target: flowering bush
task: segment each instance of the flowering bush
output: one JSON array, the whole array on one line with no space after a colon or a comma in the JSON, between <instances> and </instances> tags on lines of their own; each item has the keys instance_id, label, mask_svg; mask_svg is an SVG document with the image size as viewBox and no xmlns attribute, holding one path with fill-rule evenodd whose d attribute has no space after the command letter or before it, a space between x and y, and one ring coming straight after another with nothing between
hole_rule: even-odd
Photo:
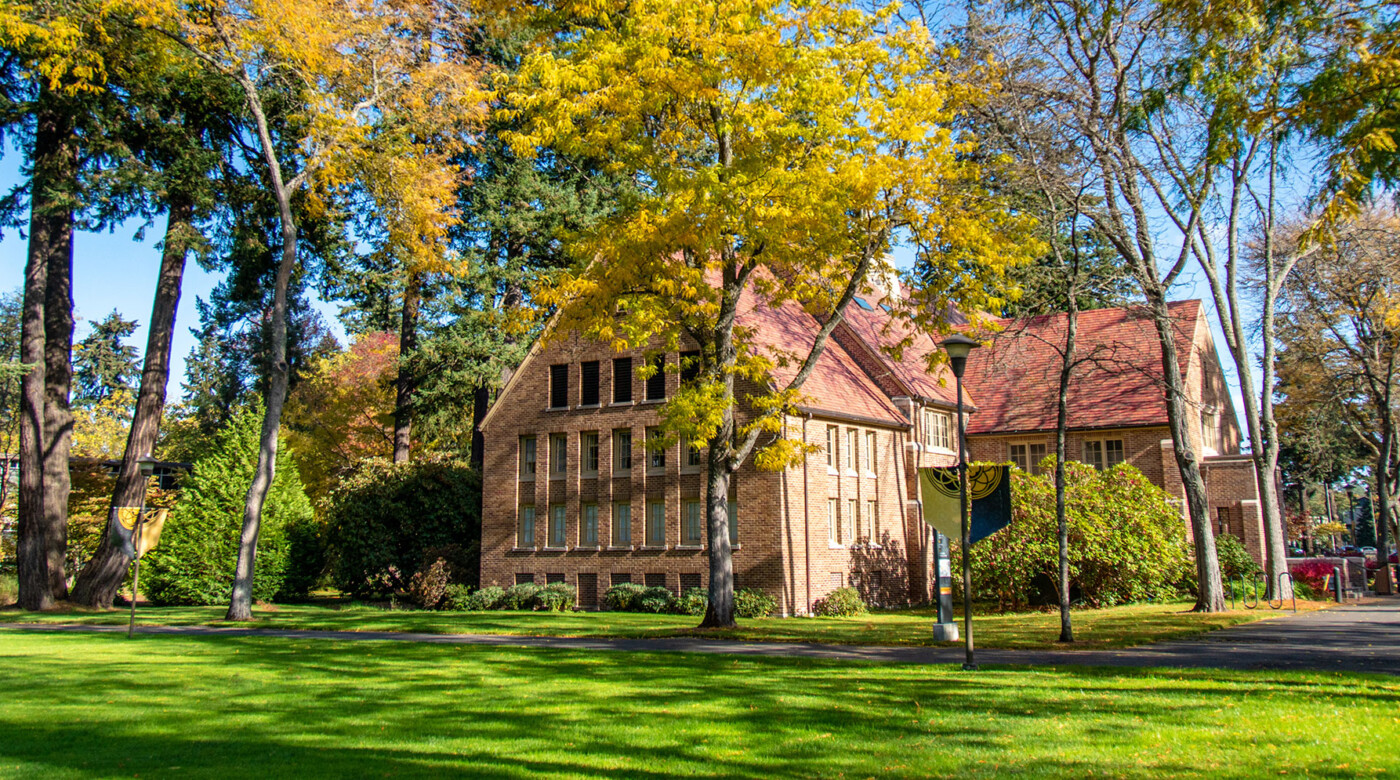
<instances>
[{"instance_id":1,"label":"flowering bush","mask_svg":"<svg viewBox=\"0 0 1400 780\"><path fill-rule=\"evenodd\" d=\"M1314 593L1324 593L1327 577L1333 574L1333 563L1318 559L1299 562L1289 564L1289 570L1295 582L1304 584Z\"/></svg>"},{"instance_id":2,"label":"flowering bush","mask_svg":"<svg viewBox=\"0 0 1400 780\"><path fill-rule=\"evenodd\" d=\"M1169 496L1126 462L1102 472L1075 461L1066 463L1066 492L1071 590L1092 607L1147 600L1174 594L1176 584L1190 572L1185 529L1178 509L1169 502ZM1036 477L1014 469L1012 473L1012 524L973 546L970 557L975 595L981 599L994 599L1002 610L1024 608L1044 588L1053 589L1058 581L1056 499L1052 473Z\"/></svg>"}]
</instances>

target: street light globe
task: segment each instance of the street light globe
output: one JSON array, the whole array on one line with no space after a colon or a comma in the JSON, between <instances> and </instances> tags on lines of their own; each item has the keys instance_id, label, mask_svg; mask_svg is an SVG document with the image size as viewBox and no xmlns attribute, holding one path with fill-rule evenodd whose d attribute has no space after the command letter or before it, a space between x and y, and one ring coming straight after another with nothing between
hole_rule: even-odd
<instances>
[{"instance_id":1,"label":"street light globe","mask_svg":"<svg viewBox=\"0 0 1400 780\"><path fill-rule=\"evenodd\" d=\"M972 349L979 347L980 343L974 339L960 334L953 334L941 342L940 346L946 351L949 356L952 370L955 376L959 379L963 376L966 360Z\"/></svg>"},{"instance_id":2,"label":"street light globe","mask_svg":"<svg viewBox=\"0 0 1400 780\"><path fill-rule=\"evenodd\" d=\"M148 454L138 459L139 470L143 477L150 477L154 472L155 467L158 461Z\"/></svg>"}]
</instances>

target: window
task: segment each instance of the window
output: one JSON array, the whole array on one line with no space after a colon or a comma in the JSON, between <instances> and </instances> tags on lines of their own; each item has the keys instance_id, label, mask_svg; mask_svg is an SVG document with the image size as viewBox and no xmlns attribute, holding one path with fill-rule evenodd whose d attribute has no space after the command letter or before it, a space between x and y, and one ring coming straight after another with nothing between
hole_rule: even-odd
<instances>
[{"instance_id":1,"label":"window","mask_svg":"<svg viewBox=\"0 0 1400 780\"><path fill-rule=\"evenodd\" d=\"M941 412L927 411L925 425L925 444L946 450L952 450L954 445L952 420L951 415Z\"/></svg>"},{"instance_id":2,"label":"window","mask_svg":"<svg viewBox=\"0 0 1400 780\"><path fill-rule=\"evenodd\" d=\"M580 404L584 406L600 406L600 369L598 361L581 362L581 387Z\"/></svg>"},{"instance_id":3,"label":"window","mask_svg":"<svg viewBox=\"0 0 1400 780\"><path fill-rule=\"evenodd\" d=\"M842 538L849 542L853 541L858 537L859 533L858 501L855 499L848 499L847 504L847 515L843 519L843 531Z\"/></svg>"},{"instance_id":4,"label":"window","mask_svg":"<svg viewBox=\"0 0 1400 780\"><path fill-rule=\"evenodd\" d=\"M613 403L629 403L633 401L632 386L632 358L628 357L613 358Z\"/></svg>"},{"instance_id":5,"label":"window","mask_svg":"<svg viewBox=\"0 0 1400 780\"><path fill-rule=\"evenodd\" d=\"M1042 472L1039 464L1047 456L1047 445L1043 443L1033 444L1012 444L1009 448L1011 459L1016 466L1027 473L1039 476Z\"/></svg>"},{"instance_id":6,"label":"window","mask_svg":"<svg viewBox=\"0 0 1400 780\"><path fill-rule=\"evenodd\" d=\"M1103 446L1103 442L1099 441L1085 441L1083 444L1083 462L1099 470L1104 470Z\"/></svg>"},{"instance_id":7,"label":"window","mask_svg":"<svg viewBox=\"0 0 1400 780\"><path fill-rule=\"evenodd\" d=\"M566 583L566 575L563 573L546 573L546 584L557 583Z\"/></svg>"},{"instance_id":8,"label":"window","mask_svg":"<svg viewBox=\"0 0 1400 780\"><path fill-rule=\"evenodd\" d=\"M735 546L739 544L737 506L737 501L731 498L728 502L728 510L727 521L729 538L731 546Z\"/></svg>"},{"instance_id":9,"label":"window","mask_svg":"<svg viewBox=\"0 0 1400 780\"><path fill-rule=\"evenodd\" d=\"M521 436L520 441L520 479L533 479L536 473L537 453L537 441L535 436Z\"/></svg>"},{"instance_id":10,"label":"window","mask_svg":"<svg viewBox=\"0 0 1400 780\"><path fill-rule=\"evenodd\" d=\"M665 511L665 504L660 502L655 502L647 504L647 518L645 540L646 547L664 547L666 541L665 528L666 524Z\"/></svg>"},{"instance_id":11,"label":"window","mask_svg":"<svg viewBox=\"0 0 1400 780\"><path fill-rule=\"evenodd\" d=\"M835 498L830 498L828 504L829 544L840 544L839 509L839 499Z\"/></svg>"},{"instance_id":12,"label":"window","mask_svg":"<svg viewBox=\"0 0 1400 780\"><path fill-rule=\"evenodd\" d=\"M683 573L679 575L681 591L683 592L703 587L701 574L696 573Z\"/></svg>"},{"instance_id":13,"label":"window","mask_svg":"<svg viewBox=\"0 0 1400 780\"><path fill-rule=\"evenodd\" d=\"M548 531L547 547L556 548L562 548L566 546L565 535L566 516L564 504L555 504L550 507L550 521Z\"/></svg>"},{"instance_id":14,"label":"window","mask_svg":"<svg viewBox=\"0 0 1400 780\"><path fill-rule=\"evenodd\" d=\"M531 505L520 506L518 517L517 536L516 546L522 548L530 548L535 546L535 507Z\"/></svg>"},{"instance_id":15,"label":"window","mask_svg":"<svg viewBox=\"0 0 1400 780\"><path fill-rule=\"evenodd\" d=\"M613 505L612 520L612 545L620 547L625 547L631 545L630 510L630 503L617 503Z\"/></svg>"},{"instance_id":16,"label":"window","mask_svg":"<svg viewBox=\"0 0 1400 780\"><path fill-rule=\"evenodd\" d=\"M1202 447L1209 454L1217 454L1220 446L1220 440L1217 415L1212 411L1202 410L1201 415L1201 427Z\"/></svg>"},{"instance_id":17,"label":"window","mask_svg":"<svg viewBox=\"0 0 1400 780\"><path fill-rule=\"evenodd\" d=\"M867 431L866 436L864 458L866 471L872 474L876 473L876 460L875 456L876 442L876 433L872 431Z\"/></svg>"},{"instance_id":18,"label":"window","mask_svg":"<svg viewBox=\"0 0 1400 780\"><path fill-rule=\"evenodd\" d=\"M648 588L658 587L662 588L666 587L667 574L663 572L658 572L654 573L648 573L644 574L644 585Z\"/></svg>"},{"instance_id":19,"label":"window","mask_svg":"<svg viewBox=\"0 0 1400 780\"><path fill-rule=\"evenodd\" d=\"M683 450L685 454L685 458L684 465L689 469L699 469L702 465L703 457L701 448L688 439L683 439Z\"/></svg>"},{"instance_id":20,"label":"window","mask_svg":"<svg viewBox=\"0 0 1400 780\"><path fill-rule=\"evenodd\" d=\"M871 543L879 543L880 539L878 505L876 500L868 500L866 503L866 529Z\"/></svg>"},{"instance_id":21,"label":"window","mask_svg":"<svg viewBox=\"0 0 1400 780\"><path fill-rule=\"evenodd\" d=\"M656 356L650 363L655 367L655 372L646 380L646 400L653 401L666 399L666 381L664 368L665 354Z\"/></svg>"},{"instance_id":22,"label":"window","mask_svg":"<svg viewBox=\"0 0 1400 780\"><path fill-rule=\"evenodd\" d=\"M567 436L563 434L550 434L550 472L551 478L562 478L566 472L567 464Z\"/></svg>"},{"instance_id":23,"label":"window","mask_svg":"<svg viewBox=\"0 0 1400 780\"><path fill-rule=\"evenodd\" d=\"M611 585L630 584L632 580L630 573L612 573L610 576Z\"/></svg>"},{"instance_id":24,"label":"window","mask_svg":"<svg viewBox=\"0 0 1400 780\"><path fill-rule=\"evenodd\" d=\"M1229 508L1222 506L1217 508L1217 512L1218 528L1217 533L1222 535L1229 533L1230 529L1229 514Z\"/></svg>"},{"instance_id":25,"label":"window","mask_svg":"<svg viewBox=\"0 0 1400 780\"><path fill-rule=\"evenodd\" d=\"M666 464L666 454L663 435L659 428L648 428L646 432L647 440L648 471L664 471Z\"/></svg>"},{"instance_id":26,"label":"window","mask_svg":"<svg viewBox=\"0 0 1400 780\"><path fill-rule=\"evenodd\" d=\"M522 584L534 584L535 577L533 573L517 573L515 576L515 584L519 585Z\"/></svg>"},{"instance_id":27,"label":"window","mask_svg":"<svg viewBox=\"0 0 1400 780\"><path fill-rule=\"evenodd\" d=\"M682 383L689 384L695 381L699 377L701 366L700 352L696 351L680 353L681 379Z\"/></svg>"},{"instance_id":28,"label":"window","mask_svg":"<svg viewBox=\"0 0 1400 780\"><path fill-rule=\"evenodd\" d=\"M598 547L598 508L596 504L590 503L581 505L581 514L580 545L588 547Z\"/></svg>"},{"instance_id":29,"label":"window","mask_svg":"<svg viewBox=\"0 0 1400 780\"><path fill-rule=\"evenodd\" d=\"M1119 440L1104 440L1104 447L1105 467L1109 469L1124 461L1124 449L1123 442L1120 438Z\"/></svg>"},{"instance_id":30,"label":"window","mask_svg":"<svg viewBox=\"0 0 1400 780\"><path fill-rule=\"evenodd\" d=\"M582 470L584 474L596 476L599 468L599 432L583 432L581 438Z\"/></svg>"},{"instance_id":31,"label":"window","mask_svg":"<svg viewBox=\"0 0 1400 780\"><path fill-rule=\"evenodd\" d=\"M837 464L836 447L837 449L837 432L838 430L836 426L828 426L826 440L826 461L829 468L835 468Z\"/></svg>"},{"instance_id":32,"label":"window","mask_svg":"<svg viewBox=\"0 0 1400 780\"><path fill-rule=\"evenodd\" d=\"M632 461L632 435L630 429L618 429L613 432L614 471L624 473L630 472Z\"/></svg>"},{"instance_id":33,"label":"window","mask_svg":"<svg viewBox=\"0 0 1400 780\"><path fill-rule=\"evenodd\" d=\"M690 546L698 546L702 544L702 531L703 503L698 500L686 500L683 505L682 544Z\"/></svg>"},{"instance_id":34,"label":"window","mask_svg":"<svg viewBox=\"0 0 1400 780\"><path fill-rule=\"evenodd\" d=\"M846 429L846 449L844 461L845 468L854 470L857 458L857 451L858 431L853 428Z\"/></svg>"},{"instance_id":35,"label":"window","mask_svg":"<svg viewBox=\"0 0 1400 780\"><path fill-rule=\"evenodd\" d=\"M566 408L568 404L568 364L555 364L550 367L550 408L557 409Z\"/></svg>"}]
</instances>

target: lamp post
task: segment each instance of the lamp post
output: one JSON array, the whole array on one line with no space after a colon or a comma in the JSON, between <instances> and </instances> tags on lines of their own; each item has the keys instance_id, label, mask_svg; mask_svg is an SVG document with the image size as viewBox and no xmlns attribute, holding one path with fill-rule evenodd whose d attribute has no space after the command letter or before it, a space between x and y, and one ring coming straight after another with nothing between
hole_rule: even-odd
<instances>
[{"instance_id":1,"label":"lamp post","mask_svg":"<svg viewBox=\"0 0 1400 780\"><path fill-rule=\"evenodd\" d=\"M128 639L133 637L136 611L137 589L139 581L139 565L141 554L140 544L142 528L145 517L145 504L149 477L153 475L157 461L148 454L138 459L138 463L143 482L141 503L133 532L133 548L135 552L133 559L133 580L131 600L131 607L128 630Z\"/></svg>"},{"instance_id":2,"label":"lamp post","mask_svg":"<svg viewBox=\"0 0 1400 780\"><path fill-rule=\"evenodd\" d=\"M956 382L958 440L958 457L962 574L963 584L965 661L962 668L966 671L975 671L974 646L971 618L972 609L969 552L971 544L968 511L968 482L965 446L965 422L963 402L962 381L967 358L971 350L980 346L976 340L960 334L954 334L941 342L940 346L947 352Z\"/></svg>"}]
</instances>

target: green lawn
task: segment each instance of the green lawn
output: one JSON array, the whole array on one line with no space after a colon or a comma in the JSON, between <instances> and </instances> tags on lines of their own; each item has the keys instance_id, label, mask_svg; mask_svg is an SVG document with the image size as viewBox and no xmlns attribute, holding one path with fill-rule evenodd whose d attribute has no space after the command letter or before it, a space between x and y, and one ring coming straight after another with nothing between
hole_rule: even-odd
<instances>
[{"instance_id":1,"label":"green lawn","mask_svg":"<svg viewBox=\"0 0 1400 780\"><path fill-rule=\"evenodd\" d=\"M1002 668L967 674L945 666L884 665L702 655L617 653L261 638L32 634L0 630L0 678L10 682L0 700L0 777L179 776L275 777L465 775L490 778L535 776L960 777L1020 773L1039 776L1153 776L1380 775L1395 769L1393 747L1400 738L1400 680L1388 677L1316 673Z\"/></svg>"},{"instance_id":2,"label":"green lawn","mask_svg":"<svg viewBox=\"0 0 1400 780\"><path fill-rule=\"evenodd\" d=\"M737 630L697 632L697 617L617 613L451 612L384 609L372 606L330 603L307 605L280 605L257 608L252 626L272 628L605 637L652 637L691 636L758 641L886 645L931 645L931 610L906 610L874 613L859 618L770 618L739 621ZM1191 636L1210 630L1291 613L1287 611L1245 610L1205 615L1188 612L1189 603L1138 605L1074 612L1076 646L1089 649L1112 648ZM1059 630L1058 612L974 616L974 638L979 646L991 648L1055 648ZM141 608L137 619L144 624L189 625L222 625L223 607ZM70 611L34 615L7 608L0 611L0 622L100 623L119 624L127 620L125 611L88 612ZM1300 604L1300 608L1322 606Z\"/></svg>"}]
</instances>

